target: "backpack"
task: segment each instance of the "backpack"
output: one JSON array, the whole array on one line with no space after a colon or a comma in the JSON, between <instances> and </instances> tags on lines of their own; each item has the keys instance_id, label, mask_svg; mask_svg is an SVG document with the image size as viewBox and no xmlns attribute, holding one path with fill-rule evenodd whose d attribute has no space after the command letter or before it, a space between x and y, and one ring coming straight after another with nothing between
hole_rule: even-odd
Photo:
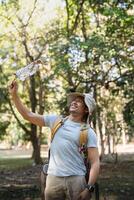
<instances>
[{"instance_id":1,"label":"backpack","mask_svg":"<svg viewBox=\"0 0 134 200\"><path fill-rule=\"evenodd\" d=\"M79 151L82 156L83 157L86 169L86 172L85 177L87 184L88 182L90 168L90 164L88 160L87 141L88 143L88 127L89 129L88 125L85 124L81 126L79 141ZM53 126L51 130L51 136L50 138L52 143L52 141L57 131L64 123L68 118L68 117L64 118L59 118L56 120L55 121ZM99 187L98 183L95 183L95 199L98 200L99 200ZM45 175L47 175L47 171L48 165L47 163L43 168L45 169L43 171ZM48 164L49 162L50 154L50 150L49 148L48 157Z\"/></svg>"}]
</instances>

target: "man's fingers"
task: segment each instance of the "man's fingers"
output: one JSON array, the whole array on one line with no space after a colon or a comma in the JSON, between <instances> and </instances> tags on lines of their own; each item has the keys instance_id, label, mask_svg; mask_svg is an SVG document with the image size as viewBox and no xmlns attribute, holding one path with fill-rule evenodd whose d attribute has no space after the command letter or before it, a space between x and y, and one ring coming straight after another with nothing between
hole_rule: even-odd
<instances>
[{"instance_id":1,"label":"man's fingers","mask_svg":"<svg viewBox=\"0 0 134 200\"><path fill-rule=\"evenodd\" d=\"M17 86L16 80L15 79L9 84L9 88L12 89Z\"/></svg>"}]
</instances>

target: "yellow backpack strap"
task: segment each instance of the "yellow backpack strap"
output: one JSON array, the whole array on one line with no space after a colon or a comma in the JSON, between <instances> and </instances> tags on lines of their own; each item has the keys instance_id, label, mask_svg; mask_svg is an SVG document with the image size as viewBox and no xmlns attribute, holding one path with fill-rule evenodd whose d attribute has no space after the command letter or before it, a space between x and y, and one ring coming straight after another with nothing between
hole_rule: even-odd
<instances>
[{"instance_id":1,"label":"yellow backpack strap","mask_svg":"<svg viewBox=\"0 0 134 200\"><path fill-rule=\"evenodd\" d=\"M53 126L51 130L51 143L53 139L56 132L61 126L63 124L63 120L61 118L57 118L59 119L56 119Z\"/></svg>"},{"instance_id":2,"label":"yellow backpack strap","mask_svg":"<svg viewBox=\"0 0 134 200\"><path fill-rule=\"evenodd\" d=\"M80 133L79 144L81 148L83 145L86 146L88 141L88 129L89 127L85 124L83 125L82 125Z\"/></svg>"},{"instance_id":3,"label":"yellow backpack strap","mask_svg":"<svg viewBox=\"0 0 134 200\"><path fill-rule=\"evenodd\" d=\"M87 165L87 161L88 153L87 148L88 136L88 132L89 126L85 124L83 125L82 126L80 131L79 146L79 151L84 160L85 165Z\"/></svg>"},{"instance_id":4,"label":"yellow backpack strap","mask_svg":"<svg viewBox=\"0 0 134 200\"><path fill-rule=\"evenodd\" d=\"M68 118L69 117L64 117L66 118L57 118L55 121L53 126L51 130L51 143L53 139L56 132L63 124Z\"/></svg>"}]
</instances>

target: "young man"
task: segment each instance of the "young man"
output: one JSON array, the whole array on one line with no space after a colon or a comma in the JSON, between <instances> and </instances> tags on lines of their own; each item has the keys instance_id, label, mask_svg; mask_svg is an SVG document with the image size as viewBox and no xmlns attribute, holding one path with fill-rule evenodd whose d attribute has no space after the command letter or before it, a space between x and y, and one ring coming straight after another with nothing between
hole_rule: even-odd
<instances>
[{"instance_id":1,"label":"young man","mask_svg":"<svg viewBox=\"0 0 134 200\"><path fill-rule=\"evenodd\" d=\"M87 144L88 150L88 158L91 164L91 167L89 176L88 185L86 184L85 177L86 170L84 162L79 150L79 143L80 131L83 124L88 123L90 116L95 108L95 102L93 98L90 94L72 93L68 95L69 113L70 113L68 117L64 122L62 126L58 129L51 144L49 165L47 173L48 173L46 182L45 195L45 200L87 200L91 199L91 194L92 192L99 173L100 162L99 161L99 155L97 145L97 140L95 132L88 126L88 140ZM18 86L14 80L10 87L10 91L11 95L16 107L21 115L27 120L31 123L41 126L48 126L52 128L55 121L59 116L55 115L48 115L44 116L33 113L26 108L22 103L17 93Z\"/></svg>"}]
</instances>

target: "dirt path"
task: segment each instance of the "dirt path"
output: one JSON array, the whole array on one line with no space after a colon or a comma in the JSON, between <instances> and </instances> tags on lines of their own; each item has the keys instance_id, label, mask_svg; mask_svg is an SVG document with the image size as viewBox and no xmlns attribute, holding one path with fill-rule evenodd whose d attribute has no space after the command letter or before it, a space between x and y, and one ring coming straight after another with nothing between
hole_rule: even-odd
<instances>
[{"instance_id":1,"label":"dirt path","mask_svg":"<svg viewBox=\"0 0 134 200\"><path fill-rule=\"evenodd\" d=\"M101 164L101 167L99 180L100 192L101 196L100 200L134 200L134 159L133 146L124 148L127 151L120 152L118 158L118 163L114 164L115 158L114 156L106 156ZM17 170L8 170L4 169L0 170L0 200L40 200L40 173L42 166L38 165L39 166L32 166ZM17 151L15 150L0 150L0 157L4 159L8 157L12 158L17 157L30 157L32 150L26 150L22 149ZM47 155L47 151L43 149L42 152L43 155Z\"/></svg>"},{"instance_id":2,"label":"dirt path","mask_svg":"<svg viewBox=\"0 0 134 200\"><path fill-rule=\"evenodd\" d=\"M101 163L101 168L99 180L100 194L101 197L100 200L134 200L134 161L128 162L121 162L116 164L112 163ZM41 166L33 166L25 168L16 171L12 170L4 170L0 171L0 200L40 200L40 176Z\"/></svg>"},{"instance_id":3,"label":"dirt path","mask_svg":"<svg viewBox=\"0 0 134 200\"><path fill-rule=\"evenodd\" d=\"M25 168L18 170L1 170L0 173L0 200L28 200L28 198L33 199L40 197L40 176L41 166L33 166Z\"/></svg>"}]
</instances>

